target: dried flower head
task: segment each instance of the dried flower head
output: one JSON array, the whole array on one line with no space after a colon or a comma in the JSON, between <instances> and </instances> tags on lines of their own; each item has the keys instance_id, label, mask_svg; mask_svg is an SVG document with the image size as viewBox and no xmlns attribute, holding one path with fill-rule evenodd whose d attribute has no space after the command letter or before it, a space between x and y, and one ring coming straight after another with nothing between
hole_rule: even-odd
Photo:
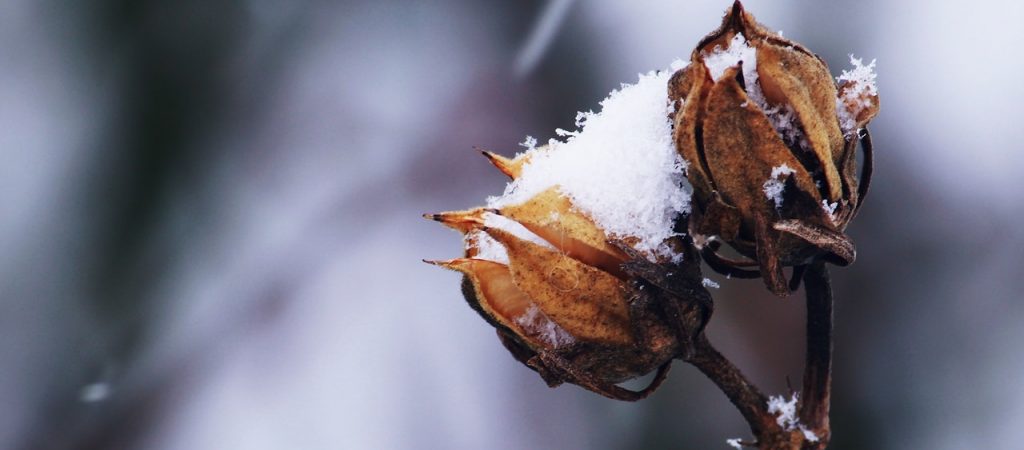
<instances>
[{"instance_id":1,"label":"dried flower head","mask_svg":"<svg viewBox=\"0 0 1024 450\"><path fill-rule=\"evenodd\" d=\"M717 270L740 276L763 276L773 292L789 292L781 267L799 266L825 258L845 265L854 259L853 245L843 232L863 199L871 166L870 141L863 127L877 112L878 103L870 64L843 74L837 87L824 63L809 51L762 28L737 2L728 12L721 28L702 40L688 62L675 62L671 71L641 75L637 85L625 85L602 102L602 112L579 113L576 131L556 130L565 140L551 140L544 147L527 138L527 151L511 159L483 151L490 162L511 179L504 193L476 209L424 215L464 234L464 256L430 263L462 273L465 300L496 330L501 341L515 358L540 374L550 385L571 382L614 399L641 399L660 385L673 358L686 359L714 377L741 378L706 341L702 333L713 306L706 287L716 285L701 275L701 257ZM649 388L632 392L616 384L658 370ZM717 254L720 240L728 243L751 260L730 260ZM865 143L865 169L859 179L856 175L858 142Z\"/></svg>"},{"instance_id":2,"label":"dried flower head","mask_svg":"<svg viewBox=\"0 0 1024 450\"><path fill-rule=\"evenodd\" d=\"M551 384L571 382L613 398L635 400L650 393L661 380L671 360L681 352L706 319L706 306L692 306L668 298L650 279L663 287L695 283L703 293L696 250L686 258L684 236L676 228L677 220L689 210L689 193L684 187L684 163L672 143L668 101L664 91L670 72L643 74L638 83L612 93L597 113L581 113L577 120L580 131L558 131L565 141L552 140L539 148L531 138L525 144L527 151L511 159L484 151L484 155L512 180L503 195L489 199L486 207L427 216L465 234L465 255L461 258L433 263L465 274L463 289L467 301L497 330L502 341L516 358L541 374ZM614 384L660 368L660 375L648 389L633 393ZM684 327L677 318L684 316L692 318ZM690 263L686 268L677 263L684 259Z\"/></svg>"},{"instance_id":3,"label":"dried flower head","mask_svg":"<svg viewBox=\"0 0 1024 450\"><path fill-rule=\"evenodd\" d=\"M703 39L692 53L690 64L675 73L668 84L669 99L673 101L673 138L678 151L689 164L687 176L694 189L691 233L709 238L702 253L711 266L730 275L762 276L770 289L780 296L790 291L781 268L785 266L801 266L818 257L846 266L856 258L852 242L843 232L864 200L871 171L870 139L865 127L879 109L872 68L855 59L856 70L842 74L838 87L822 59L802 46L762 27L737 1L727 13L720 28ZM730 260L717 254L719 238L751 261ZM858 178L856 152L860 141L865 149L863 174ZM756 272L743 267L757 267ZM799 282L798 272L792 281Z\"/></svg>"}]
</instances>

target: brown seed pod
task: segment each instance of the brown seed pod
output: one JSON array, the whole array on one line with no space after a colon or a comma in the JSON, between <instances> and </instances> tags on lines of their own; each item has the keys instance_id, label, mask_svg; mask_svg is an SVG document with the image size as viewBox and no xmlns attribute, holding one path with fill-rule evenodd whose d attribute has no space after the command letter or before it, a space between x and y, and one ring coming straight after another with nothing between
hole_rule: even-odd
<instances>
[{"instance_id":1,"label":"brown seed pod","mask_svg":"<svg viewBox=\"0 0 1024 450\"><path fill-rule=\"evenodd\" d=\"M775 294L786 295L800 280L787 283L782 267L804 265L818 257L843 265L854 262L855 253L852 241L843 232L864 199L870 177L872 160L869 134L864 127L878 111L878 95L861 80L850 80L837 87L824 61L804 47L764 28L737 1L724 17L721 27L704 38L692 53L690 64L673 75L668 84L668 97L677 106L672 114L673 137L677 150L689 164L687 177L694 189L691 233L720 239L751 260L730 260L717 254L717 245L702 252L711 266L727 274L751 274L753 267ZM856 155L859 140L865 152L864 167L858 178Z\"/></svg>"},{"instance_id":2,"label":"brown seed pod","mask_svg":"<svg viewBox=\"0 0 1024 450\"><path fill-rule=\"evenodd\" d=\"M464 274L463 292L469 304L497 330L502 342L516 358L539 373L552 387L567 381L618 400L637 400L653 392L664 378L671 361L680 351L678 332L665 324L659 302L651 301L649 295L657 295L657 289L642 290L621 265L642 256L627 251L608 241L604 231L585 215L573 208L570 201L551 188L522 203L497 210L477 209L425 215L465 234L475 236L467 241L465 257L446 261L427 261ZM488 238L501 246L507 254L507 262L480 259L480 241ZM524 239L509 231L487 224L497 217L520 224L543 242ZM656 370L658 374L650 386L642 391L630 391L615 384ZM510 167L505 158L488 156L501 169Z\"/></svg>"}]
</instances>

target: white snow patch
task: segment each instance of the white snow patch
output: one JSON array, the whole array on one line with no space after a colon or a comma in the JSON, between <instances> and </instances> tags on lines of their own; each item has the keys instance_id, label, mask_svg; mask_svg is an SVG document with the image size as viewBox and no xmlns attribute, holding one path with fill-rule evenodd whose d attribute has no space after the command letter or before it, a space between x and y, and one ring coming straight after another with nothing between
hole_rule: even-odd
<instances>
[{"instance_id":1,"label":"white snow patch","mask_svg":"<svg viewBox=\"0 0 1024 450\"><path fill-rule=\"evenodd\" d=\"M817 442L819 438L814 432L806 428L799 420L796 413L796 406L798 402L799 395L795 392L788 401L782 396L770 396L768 403L768 412L777 416L776 421L779 426L788 431L799 429L809 442Z\"/></svg>"},{"instance_id":2,"label":"white snow patch","mask_svg":"<svg viewBox=\"0 0 1024 450\"><path fill-rule=\"evenodd\" d=\"M738 449L742 449L741 440L742 439L736 438L732 439L727 439L726 442L729 446Z\"/></svg>"},{"instance_id":3,"label":"white snow patch","mask_svg":"<svg viewBox=\"0 0 1024 450\"><path fill-rule=\"evenodd\" d=\"M847 82L848 86L836 100L837 113L841 128L846 136L850 137L856 130L857 122L856 118L864 109L872 104L871 97L877 96L876 74L875 69L876 60L872 60L866 67L861 58L855 58L851 53L850 58L853 69L844 71L837 79L840 83Z\"/></svg>"},{"instance_id":4,"label":"white snow patch","mask_svg":"<svg viewBox=\"0 0 1024 450\"><path fill-rule=\"evenodd\" d=\"M721 286L716 282L708 278L703 278L702 283L704 287L717 289Z\"/></svg>"},{"instance_id":5,"label":"white snow patch","mask_svg":"<svg viewBox=\"0 0 1024 450\"><path fill-rule=\"evenodd\" d=\"M533 303L523 315L515 319L516 323L529 333L533 334L543 342L555 348L571 344L576 340L563 328L554 322L542 311Z\"/></svg>"},{"instance_id":6,"label":"white snow patch","mask_svg":"<svg viewBox=\"0 0 1024 450\"><path fill-rule=\"evenodd\" d=\"M742 33L737 33L725 49L716 46L711 53L704 55L704 64L708 69L713 80L718 81L727 69L743 62L742 72L746 95L764 112L779 135L787 144L794 144L799 143L806 148L805 139L795 118L794 110L788 105L772 106L767 101L760 86L757 68L757 56L756 49L749 46Z\"/></svg>"},{"instance_id":7,"label":"white snow patch","mask_svg":"<svg viewBox=\"0 0 1024 450\"><path fill-rule=\"evenodd\" d=\"M785 164L773 168L770 177L763 185L763 191L768 199L773 200L776 208L781 208L783 201L783 194L785 187L784 181L781 177L787 177L796 172Z\"/></svg>"},{"instance_id":8,"label":"white snow patch","mask_svg":"<svg viewBox=\"0 0 1024 450\"><path fill-rule=\"evenodd\" d=\"M795 392L788 401L782 396L770 396L768 403L768 413L777 415L776 421L778 425L782 427L786 430L792 430L799 424L799 420L796 415L796 406L799 395Z\"/></svg>"},{"instance_id":9,"label":"white snow patch","mask_svg":"<svg viewBox=\"0 0 1024 450\"><path fill-rule=\"evenodd\" d=\"M508 184L503 195L488 198L488 206L494 208L521 203L555 185L571 201L575 208L587 215L613 239L638 238L636 248L651 259L673 257L674 253L663 241L679 234L673 231L675 218L689 210L691 189L684 176L686 165L674 147L669 119L670 106L665 86L673 71L642 73L635 85L623 85L601 102L601 112L579 112L576 120L578 131L555 130L565 141L550 140L547 147L527 151L531 156L520 177ZM683 67L685 63L675 62L672 67Z\"/></svg>"}]
</instances>

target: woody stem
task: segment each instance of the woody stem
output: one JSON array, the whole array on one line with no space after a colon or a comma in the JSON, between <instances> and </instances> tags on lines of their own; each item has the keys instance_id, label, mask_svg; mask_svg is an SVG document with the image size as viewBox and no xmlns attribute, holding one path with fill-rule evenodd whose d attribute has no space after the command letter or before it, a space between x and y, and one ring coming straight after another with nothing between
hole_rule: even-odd
<instances>
[{"instance_id":1,"label":"woody stem","mask_svg":"<svg viewBox=\"0 0 1024 450\"><path fill-rule=\"evenodd\" d=\"M815 431L823 441L827 442L829 431L829 416L831 385L833 300L829 273L823 261L816 261L809 266L804 276L807 314L806 345L806 358L799 416L801 422L811 430Z\"/></svg>"},{"instance_id":2,"label":"woody stem","mask_svg":"<svg viewBox=\"0 0 1024 450\"><path fill-rule=\"evenodd\" d=\"M754 436L760 437L777 426L772 417L767 411L767 397L743 375L741 371L713 347L702 332L695 340L693 354L685 360L696 367L718 386L729 399L739 410L750 426Z\"/></svg>"}]
</instances>

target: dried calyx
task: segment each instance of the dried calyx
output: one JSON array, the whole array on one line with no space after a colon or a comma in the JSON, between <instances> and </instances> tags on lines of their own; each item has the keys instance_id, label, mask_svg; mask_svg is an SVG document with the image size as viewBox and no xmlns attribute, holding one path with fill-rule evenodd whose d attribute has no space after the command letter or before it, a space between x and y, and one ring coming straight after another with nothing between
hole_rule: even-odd
<instances>
[{"instance_id":1,"label":"dried calyx","mask_svg":"<svg viewBox=\"0 0 1024 450\"><path fill-rule=\"evenodd\" d=\"M857 70L845 73L838 87L823 60L800 45L766 29L736 2L726 15L720 28L703 39L692 53L691 64L675 73L668 84L669 99L673 102L673 138L678 151L688 163L687 177L693 188L691 234L704 238L702 254L712 268L732 276L763 277L768 287L778 295L785 295L798 284L800 267L819 257L845 266L856 257L852 242L843 232L856 213L866 193L871 169L870 139L864 127L878 111L878 98L870 69L856 60ZM735 260L717 254L722 240L750 260ZM856 151L860 141L865 151L864 168L858 178ZM782 267L795 266L793 281L787 283Z\"/></svg>"},{"instance_id":2,"label":"dried calyx","mask_svg":"<svg viewBox=\"0 0 1024 450\"><path fill-rule=\"evenodd\" d=\"M722 26L699 43L689 63L677 62L669 72L643 74L636 85L625 85L602 102L601 113L580 113L576 132L557 131L565 140L538 147L532 137L524 144L529 150L511 159L484 151L489 161L512 180L501 196L489 198L484 208L425 215L464 234L462 258L427 262L462 273L465 300L496 330L501 341L516 359L538 372L548 384L573 383L614 399L638 400L658 387L675 357L696 365L723 388L752 424L765 414L760 395L707 341L702 332L713 308L706 286L715 284L701 275L701 258L717 271L736 277L763 277L770 290L782 296L795 289L807 267L807 285L823 292L823 260L846 265L854 260L854 245L843 232L863 201L871 171L871 144L865 125L877 113L878 100L871 68L855 60L856 69L833 81L823 61L803 47L765 30L737 3L727 12ZM616 384L658 370L649 388L632 392ZM748 259L731 259L717 253L724 241ZM858 177L857 147L864 147L864 165ZM788 283L782 269L786 265L795 268Z\"/></svg>"},{"instance_id":3,"label":"dried calyx","mask_svg":"<svg viewBox=\"0 0 1024 450\"><path fill-rule=\"evenodd\" d=\"M570 382L610 397L623 400L637 400L653 392L664 378L670 362L681 350L678 332L666 324L661 305L651 301L624 264L636 260L649 261L625 242L612 242L604 231L553 186L524 202L495 209L482 208L426 215L466 235L465 255L461 258L445 261L427 261L464 274L463 293L470 305L497 330L502 342L516 358L539 373L551 386ZM639 392L626 390L615 384L656 370L658 374L651 386ZM485 153L495 166L514 179L519 173L520 160L508 159ZM698 330L689 330L682 340L687 341Z\"/></svg>"}]
</instances>

